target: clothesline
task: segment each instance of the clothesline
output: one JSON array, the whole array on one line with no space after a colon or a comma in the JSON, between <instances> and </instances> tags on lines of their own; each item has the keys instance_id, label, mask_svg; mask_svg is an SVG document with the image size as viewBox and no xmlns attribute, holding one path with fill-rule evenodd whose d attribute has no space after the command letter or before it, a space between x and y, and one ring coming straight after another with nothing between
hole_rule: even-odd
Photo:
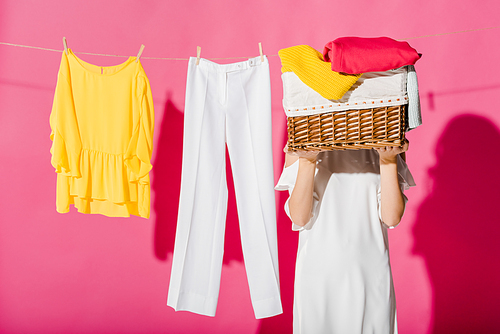
<instances>
[{"instance_id":1,"label":"clothesline","mask_svg":"<svg viewBox=\"0 0 500 334\"><path fill-rule=\"evenodd\" d=\"M0 42L0 44L10 46L26 48L41 50L48 51L57 52L59 53L65 51L63 50L55 49L33 46L17 44L10 43L4 42ZM104 54L84 52L72 52L78 54L91 55L100 56L115 57L128 58L129 56L120 55ZM189 58L175 58L153 57L147 57L141 56L140 59L161 60L189 60ZM215 60L232 59L247 59L250 57L228 57L226 58L206 58L209 59ZM269 56L279 56L277 55L266 55Z\"/></svg>"},{"instance_id":2,"label":"clothesline","mask_svg":"<svg viewBox=\"0 0 500 334\"><path fill-rule=\"evenodd\" d=\"M433 37L464 33L496 29L500 28L500 26L494 26L496 27L479 28L452 32L427 35L412 37L404 39L397 39L403 41L417 39ZM47 48L26 45L16 44L4 42L0 42L1 45L5 45L10 46L26 48L56 52L62 52L63 50ZM74 52L75 54L79 54L100 56L115 57L127 58L130 56L103 54L83 52ZM176 58L154 57L141 57L141 59L158 60L180 60L185 61L190 59L188 58ZM229 57L225 58L206 58L212 60L238 59L247 59L250 57ZM270 57L279 56L276 54L266 56Z\"/></svg>"}]
</instances>

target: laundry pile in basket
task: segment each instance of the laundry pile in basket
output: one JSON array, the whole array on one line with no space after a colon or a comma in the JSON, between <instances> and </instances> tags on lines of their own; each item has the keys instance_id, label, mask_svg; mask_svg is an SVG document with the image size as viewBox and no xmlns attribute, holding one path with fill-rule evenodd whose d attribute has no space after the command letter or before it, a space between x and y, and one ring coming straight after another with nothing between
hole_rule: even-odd
<instances>
[{"instance_id":1,"label":"laundry pile in basket","mask_svg":"<svg viewBox=\"0 0 500 334\"><path fill-rule=\"evenodd\" d=\"M287 143L289 150L315 150L356 149L389 146L400 146L406 132L422 124L417 79L414 64L422 56L406 42L402 42L386 37L373 38L343 37L327 43L322 54L310 46L302 45L286 48L279 51L282 67L283 95L283 105L288 121L288 139Z\"/></svg>"}]
</instances>

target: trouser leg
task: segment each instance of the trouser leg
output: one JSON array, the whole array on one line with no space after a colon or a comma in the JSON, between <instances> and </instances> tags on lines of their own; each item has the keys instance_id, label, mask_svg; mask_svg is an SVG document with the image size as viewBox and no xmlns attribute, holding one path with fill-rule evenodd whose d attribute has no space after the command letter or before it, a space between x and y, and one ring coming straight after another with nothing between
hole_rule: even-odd
<instances>
[{"instance_id":1,"label":"trouser leg","mask_svg":"<svg viewBox=\"0 0 500 334\"><path fill-rule=\"evenodd\" d=\"M240 72L228 73L228 109L226 119L227 144L229 152L233 174L243 252L252 302L256 318L264 318L282 313L279 284L275 203L273 168L271 127L271 105L269 67L267 60L263 63Z\"/></svg>"},{"instance_id":2,"label":"trouser leg","mask_svg":"<svg viewBox=\"0 0 500 334\"><path fill-rule=\"evenodd\" d=\"M217 103L217 75L195 65L192 58L189 65L185 107L183 160L178 218L172 268L167 304L177 310L185 310L214 317L219 291L223 252L225 223L227 204L227 190L225 172L225 112Z\"/></svg>"}]
</instances>

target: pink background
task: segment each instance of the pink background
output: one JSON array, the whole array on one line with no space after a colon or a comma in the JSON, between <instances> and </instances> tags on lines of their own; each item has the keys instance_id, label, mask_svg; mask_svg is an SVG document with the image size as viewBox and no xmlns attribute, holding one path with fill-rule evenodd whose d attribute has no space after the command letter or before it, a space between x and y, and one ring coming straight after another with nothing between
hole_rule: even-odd
<instances>
[{"instance_id":1,"label":"pink background","mask_svg":"<svg viewBox=\"0 0 500 334\"><path fill-rule=\"evenodd\" d=\"M397 298L400 333L493 333L500 329L499 220L495 210L500 202L498 173L500 137L499 89L500 85L499 48L500 28L416 39L412 37L499 26L498 0L466 1L444 0L422 1L271 1L267 0L155 1L49 1L1 0L0 5L0 41L62 50L62 36L66 36L73 51L136 56L141 44L147 45L143 57L194 57L199 44L204 58L257 56L260 41L271 63L275 176L279 176L283 161L282 149L285 139L285 118L281 106L282 92L278 49L305 43L320 50L326 42L342 36L388 36L409 41L423 56L416 66L420 87L424 126L407 134L411 144L408 161L418 186L406 192L410 199L402 225L390 232L392 264ZM50 164L49 117L61 53L0 45L0 333L291 333L294 265L297 239L282 209L286 194L277 193L280 270L284 314L263 320L254 319L241 254L234 197L230 198L220 298L216 318L175 311L166 306L180 185L183 115L187 60L142 60L152 86L156 113L154 167L152 174L152 217L148 220L135 217L127 219L71 213L58 215L55 210L55 174ZM126 58L78 55L86 61L100 65L116 65Z\"/></svg>"}]
</instances>

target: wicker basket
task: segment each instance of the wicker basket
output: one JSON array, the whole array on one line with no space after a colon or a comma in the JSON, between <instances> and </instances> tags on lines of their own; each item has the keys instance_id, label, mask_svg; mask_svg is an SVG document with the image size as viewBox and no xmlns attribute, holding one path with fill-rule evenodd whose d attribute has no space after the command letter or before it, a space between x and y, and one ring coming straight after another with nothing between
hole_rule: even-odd
<instances>
[{"instance_id":1,"label":"wicker basket","mask_svg":"<svg viewBox=\"0 0 500 334\"><path fill-rule=\"evenodd\" d=\"M329 112L321 114L288 117L288 149L292 151L301 150L321 150L369 149L374 147L400 146L404 138L406 125L405 113L406 105L394 106Z\"/></svg>"}]
</instances>

